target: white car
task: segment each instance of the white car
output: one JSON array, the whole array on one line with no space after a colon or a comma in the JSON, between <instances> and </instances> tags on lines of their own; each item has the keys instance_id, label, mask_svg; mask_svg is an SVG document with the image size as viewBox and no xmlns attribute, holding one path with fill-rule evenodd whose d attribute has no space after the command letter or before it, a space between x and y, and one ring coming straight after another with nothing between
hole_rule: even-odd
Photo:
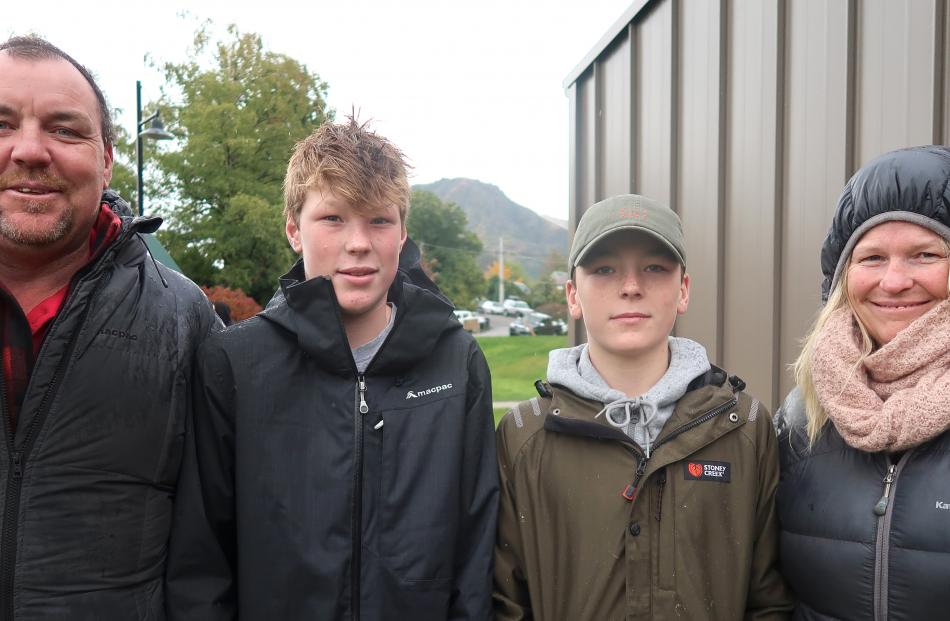
<instances>
[{"instance_id":1,"label":"white car","mask_svg":"<svg viewBox=\"0 0 950 621\"><path fill-rule=\"evenodd\" d=\"M482 313L497 315L504 315L505 311L504 306L500 303L495 301L489 300L485 300L479 307Z\"/></svg>"},{"instance_id":2,"label":"white car","mask_svg":"<svg viewBox=\"0 0 950 621\"><path fill-rule=\"evenodd\" d=\"M490 321L488 318L468 310L455 310L453 312L458 321L464 326L466 325L466 320L472 319L476 319L478 323L478 330L483 331L490 328Z\"/></svg>"},{"instance_id":3,"label":"white car","mask_svg":"<svg viewBox=\"0 0 950 621\"><path fill-rule=\"evenodd\" d=\"M525 302L521 300L511 299L506 299L503 304L504 308L504 314L507 316L511 316L520 317L533 312L530 306Z\"/></svg>"}]
</instances>

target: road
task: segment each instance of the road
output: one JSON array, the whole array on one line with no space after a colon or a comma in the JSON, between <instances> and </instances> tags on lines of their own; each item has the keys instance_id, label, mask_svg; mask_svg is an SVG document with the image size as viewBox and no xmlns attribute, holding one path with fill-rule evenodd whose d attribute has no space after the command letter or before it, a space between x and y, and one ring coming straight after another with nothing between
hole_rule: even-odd
<instances>
[{"instance_id":1,"label":"road","mask_svg":"<svg viewBox=\"0 0 950 621\"><path fill-rule=\"evenodd\" d=\"M489 315L491 328L490 329L479 333L478 336L509 336L508 330L509 324L515 319L512 317L506 317L502 315Z\"/></svg>"}]
</instances>

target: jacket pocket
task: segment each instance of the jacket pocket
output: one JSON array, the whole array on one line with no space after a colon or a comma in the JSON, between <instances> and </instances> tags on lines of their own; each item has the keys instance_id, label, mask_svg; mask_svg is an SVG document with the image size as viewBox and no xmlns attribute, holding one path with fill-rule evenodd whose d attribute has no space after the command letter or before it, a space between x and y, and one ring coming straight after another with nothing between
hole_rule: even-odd
<instances>
[{"instance_id":1,"label":"jacket pocket","mask_svg":"<svg viewBox=\"0 0 950 621\"><path fill-rule=\"evenodd\" d=\"M380 523L380 553L389 570L405 585L424 589L442 586L452 579L460 497L458 489L461 455L463 400L450 397L413 408L387 411L383 416L380 485L379 489Z\"/></svg>"}]
</instances>

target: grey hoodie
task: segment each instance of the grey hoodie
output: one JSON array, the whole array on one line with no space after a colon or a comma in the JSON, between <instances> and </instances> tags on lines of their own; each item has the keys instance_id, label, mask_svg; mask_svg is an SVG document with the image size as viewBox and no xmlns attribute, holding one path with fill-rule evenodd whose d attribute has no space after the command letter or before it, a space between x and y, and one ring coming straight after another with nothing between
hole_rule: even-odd
<instances>
[{"instance_id":1,"label":"grey hoodie","mask_svg":"<svg viewBox=\"0 0 950 621\"><path fill-rule=\"evenodd\" d=\"M646 456L650 456L652 446L663 427L672 414L676 403L685 393L691 381L711 369L705 348L697 342L685 338L669 337L670 361L667 371L646 394L635 396L629 396L609 386L591 363L587 343L571 348L558 349L550 351L547 378L550 383L559 385L573 392L580 397L597 401L605 405L597 416L605 415L612 426L621 429L643 449Z\"/></svg>"}]
</instances>

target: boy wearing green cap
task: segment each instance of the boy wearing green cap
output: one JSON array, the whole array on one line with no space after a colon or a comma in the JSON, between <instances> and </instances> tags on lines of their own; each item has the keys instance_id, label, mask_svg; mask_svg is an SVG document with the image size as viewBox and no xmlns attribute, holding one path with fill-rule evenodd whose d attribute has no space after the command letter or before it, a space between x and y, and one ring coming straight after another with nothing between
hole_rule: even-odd
<instances>
[{"instance_id":1,"label":"boy wearing green cap","mask_svg":"<svg viewBox=\"0 0 950 621\"><path fill-rule=\"evenodd\" d=\"M693 619L734 621L738 619L788 619L793 607L777 567L777 526L773 502L778 479L777 446L769 412L744 390L743 381L710 364L704 348L692 340L670 336L677 316L686 312L690 288L681 223L673 210L643 196L615 196L592 206L579 221L570 252L567 303L572 319L584 322L589 340L585 345L550 352L547 381L537 383L539 396L508 411L497 431L501 502L495 564L494 610L497 619Z\"/></svg>"}]
</instances>

